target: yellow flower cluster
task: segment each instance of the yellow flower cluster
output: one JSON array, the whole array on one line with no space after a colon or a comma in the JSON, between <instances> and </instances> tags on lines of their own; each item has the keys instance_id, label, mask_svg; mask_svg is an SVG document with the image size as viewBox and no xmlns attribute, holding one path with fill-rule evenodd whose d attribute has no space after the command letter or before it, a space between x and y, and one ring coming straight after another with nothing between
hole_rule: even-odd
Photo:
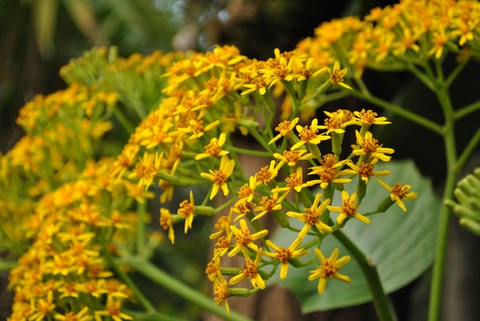
<instances>
[{"instance_id":1,"label":"yellow flower cluster","mask_svg":"<svg viewBox=\"0 0 480 321\"><path fill-rule=\"evenodd\" d=\"M374 127L391 124L386 118L366 109L325 111L325 117L308 117L321 105L322 94L351 91L349 69L358 80L365 68L388 70L430 70L429 60L440 61L450 52L462 59L479 56L480 5L475 1L430 1L404 0L394 5L372 10L364 19L349 17L324 23L316 29L315 36L304 40L292 51L275 50L271 58L264 61L244 57L235 46L219 46L205 53L133 55L127 59L117 57L114 50L95 49L63 68L61 73L70 85L67 89L45 97L39 96L22 109L18 121L28 134L8 153L0 158L0 210L2 243L11 248L18 248L19 264L11 273L10 288L16 291L12 319L40 320L44 318L88 320L108 316L116 320L132 318L122 311L122 302L134 298L127 286L113 276L111 260L129 251L128 246L135 231L131 223L138 218L131 211L132 206L158 194L161 205L157 210L158 222L172 244L176 241L175 225L180 223L185 234L195 228L194 218L217 216L210 238L214 243L214 251L205 273L212 282L216 302L228 304L228 297L249 294L266 287L269 279L278 272L282 280L288 276L288 269L312 262L308 281L318 280L318 293L324 293L328 278L351 282L340 270L351 258L334 249L328 258L320 250L323 239L338 231L351 221L368 224L372 215L384 212L395 203L406 212L404 201L417 197L410 186L399 183L390 186L377 177L388 175L390 171L378 169L377 164L391 161L394 150L380 143ZM113 127L112 116L128 131L128 141L115 141L119 149L103 150L102 136ZM364 212L362 202L367 199L367 183L385 187L385 199L374 212ZM288 244L276 244L266 223L272 217L293 236ZM244 155L259 157L259 165L251 175L244 172ZM230 258L238 256L242 266L232 266ZM250 281L251 287L241 287L244 280ZM115 157L105 159L106 153Z\"/></svg>"},{"instance_id":2,"label":"yellow flower cluster","mask_svg":"<svg viewBox=\"0 0 480 321\"><path fill-rule=\"evenodd\" d=\"M135 214L124 211L129 208L131 183L116 180L108 174L112 161L107 159L98 163L92 162L87 165L85 171L73 182L66 183L54 191L43 196L35 207L34 213L30 217L28 224L29 236L34 240L28 249L18 260L18 266L11 270L9 288L16 292L10 320L42 320L46 319L69 320L91 320L95 317L108 316L117 320L124 319L130 321L131 317L121 312L122 301L133 299L128 287L112 275L108 262L115 253L115 240L120 241L122 231L130 229L135 220Z\"/></svg>"},{"instance_id":3,"label":"yellow flower cluster","mask_svg":"<svg viewBox=\"0 0 480 321\"><path fill-rule=\"evenodd\" d=\"M45 194L54 190L62 184L76 179L78 174L82 171L88 161L98 153L100 139L111 127L111 123L104 117L114 105L116 100L116 94L103 92L79 85L73 85L62 91L59 91L46 97L38 96L21 109L17 122L25 130L26 134L7 154L1 157L0 196L0 216L2 220L2 228L0 232L0 239L2 244L14 249L17 255L23 252L28 242L26 224L30 218L32 210L40 197Z\"/></svg>"},{"instance_id":4,"label":"yellow flower cluster","mask_svg":"<svg viewBox=\"0 0 480 321\"><path fill-rule=\"evenodd\" d=\"M430 59L443 59L449 51L458 56L460 60L470 56L479 58L480 54L480 25L479 21L480 7L479 1L427 0L403 0L396 4L382 8L374 8L363 20L353 17L348 17L337 19L323 23L316 29L314 37L305 39L298 44L297 49L311 57L319 64L328 65L338 60L346 66L350 66L355 72L355 76L359 77L366 67L384 70L410 70L414 64L422 66Z\"/></svg>"},{"instance_id":5,"label":"yellow flower cluster","mask_svg":"<svg viewBox=\"0 0 480 321\"><path fill-rule=\"evenodd\" d=\"M62 69L62 74L71 84L65 89L46 96L39 95L21 109L17 122L27 134L5 155L0 155L0 245L10 250L2 259L14 261L18 259L18 266L11 271L9 288L16 292L10 320L41 320L46 319L71 320L90 320L104 316L129 319L121 310L122 302L133 297L126 285L112 277L110 257L117 255L116 244L126 245L131 243L134 213L130 211L134 201L142 203L153 194L142 189L136 184L112 176L110 170L114 161L103 157L117 151L108 148L109 142L104 137L114 124L109 120L127 100L133 103L136 99L145 99L149 94L138 97L122 88L125 82L114 82L120 77L130 78L134 73L138 82L150 82L165 72L163 65L180 55L161 55L156 53L146 57L135 55L128 59L114 59L113 55L108 56L115 62L107 62L107 50L96 49ZM162 82L158 81L145 86L145 90L163 88ZM148 99L158 100L160 96L156 93Z\"/></svg>"}]
</instances>

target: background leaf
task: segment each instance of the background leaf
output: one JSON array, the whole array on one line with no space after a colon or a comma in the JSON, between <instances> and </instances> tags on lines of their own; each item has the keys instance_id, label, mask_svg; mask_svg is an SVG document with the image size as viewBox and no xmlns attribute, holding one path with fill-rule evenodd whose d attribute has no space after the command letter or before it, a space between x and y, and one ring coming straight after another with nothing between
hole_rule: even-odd
<instances>
[{"instance_id":1,"label":"background leaf","mask_svg":"<svg viewBox=\"0 0 480 321\"><path fill-rule=\"evenodd\" d=\"M389 169L392 173L383 179L391 186L398 182L404 184L411 184L412 190L418 193L418 199L406 201L407 213L402 212L400 208L395 204L384 213L371 216L371 223L367 225L356 220L352 220L347 223L343 231L378 267L379 274L386 292L390 293L406 285L418 277L430 266L433 261L438 219L441 203L434 193L429 180L422 177L412 161L407 160L379 164L376 169ZM317 282L306 281L312 266L298 269L289 269L287 280L279 281L278 274L273 277L272 281L291 290L301 303L302 311L306 313L361 304L371 300L371 296L365 279L358 265L353 258L350 262L342 268L340 272L351 277L352 283L348 284L335 280L329 280L325 293L320 296L317 291ZM372 179L368 186L367 194L360 207L358 212L363 213L375 210L378 204L388 196L388 191ZM339 257L350 254L334 237L327 237L322 244L322 251L327 258L331 252L337 246L340 250ZM288 246L297 235L285 230L278 230L273 239L274 243ZM333 201L334 205L340 204L341 197L337 191ZM292 226L297 222L291 221Z\"/></svg>"}]
</instances>

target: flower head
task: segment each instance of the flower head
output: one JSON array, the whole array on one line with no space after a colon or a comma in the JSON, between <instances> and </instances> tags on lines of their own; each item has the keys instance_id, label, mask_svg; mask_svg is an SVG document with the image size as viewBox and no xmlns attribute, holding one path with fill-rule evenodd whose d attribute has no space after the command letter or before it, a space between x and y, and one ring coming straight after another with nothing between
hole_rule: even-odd
<instances>
[{"instance_id":1,"label":"flower head","mask_svg":"<svg viewBox=\"0 0 480 321\"><path fill-rule=\"evenodd\" d=\"M349 197L347 190L342 190L342 206L326 206L331 211L341 213L337 218L337 224L342 224L346 218L353 217L359 220L364 223L369 224L370 220L365 216L357 212L358 206L356 202L356 198L357 194L355 192Z\"/></svg>"},{"instance_id":2,"label":"flower head","mask_svg":"<svg viewBox=\"0 0 480 321\"><path fill-rule=\"evenodd\" d=\"M194 212L194 198L193 193L194 192L190 191L190 200L185 200L180 203L178 211L178 214L184 218L185 218L185 224L184 229L185 235L190 228L191 230L194 216L193 214Z\"/></svg>"},{"instance_id":3,"label":"flower head","mask_svg":"<svg viewBox=\"0 0 480 321\"><path fill-rule=\"evenodd\" d=\"M407 200L414 199L418 196L416 192L409 192L409 191L411 187L410 185L403 185L399 183L397 183L392 187L391 187L383 181L381 179L377 179L380 184L390 192L390 197L392 202L394 202L401 208L403 212L406 212L406 208L402 200Z\"/></svg>"},{"instance_id":4,"label":"flower head","mask_svg":"<svg viewBox=\"0 0 480 321\"><path fill-rule=\"evenodd\" d=\"M228 281L232 285L236 284L247 278L249 278L252 285L255 288L265 289L265 282L261 276L258 269L259 264L262 257L262 249L260 248L257 252L255 260L252 260L247 254L245 257L245 263L242 269L239 274L233 277Z\"/></svg>"},{"instance_id":5,"label":"flower head","mask_svg":"<svg viewBox=\"0 0 480 321\"><path fill-rule=\"evenodd\" d=\"M334 65L332 69L328 69L328 74L329 72L331 82L335 84L337 84L347 89L353 90L351 87L344 82L344 78L348 71L348 68L340 69L340 65L338 61L335 61Z\"/></svg>"},{"instance_id":6,"label":"flower head","mask_svg":"<svg viewBox=\"0 0 480 321\"><path fill-rule=\"evenodd\" d=\"M363 137L358 131L356 131L357 145L352 145L353 153L358 156L366 155L370 158L377 158L382 161L389 162L392 157L384 154L391 154L395 151L391 148L386 148L378 144L378 140L373 138L372 132L367 131Z\"/></svg>"},{"instance_id":7,"label":"flower head","mask_svg":"<svg viewBox=\"0 0 480 321\"><path fill-rule=\"evenodd\" d=\"M311 271L308 280L312 281L318 278L320 279L317 287L318 293L323 294L326 286L327 280L330 278L334 278L346 282L351 282L350 277L341 274L337 272L340 268L350 261L350 256L344 256L337 260L339 252L338 248L334 249L330 257L327 260L322 253L317 247L314 250L317 257L320 259L321 263L320 267L315 270Z\"/></svg>"},{"instance_id":8,"label":"flower head","mask_svg":"<svg viewBox=\"0 0 480 321\"><path fill-rule=\"evenodd\" d=\"M276 252L265 252L265 255L273 258L279 261L281 265L280 268L280 278L285 279L287 275L288 269L289 260L298 258L299 257L308 254L308 251L303 249L296 249L302 243L302 239L298 238L287 248L283 248L285 247L275 245L272 241L268 240L266 241L267 245Z\"/></svg>"},{"instance_id":9,"label":"flower head","mask_svg":"<svg viewBox=\"0 0 480 321\"><path fill-rule=\"evenodd\" d=\"M330 199L326 199L319 205L322 194L318 193L315 198L313 203L311 207L304 210L304 213L299 213L290 211L286 213L287 216L295 218L305 223L304 227L302 229L299 233L298 237L303 238L314 225L317 228L319 232L323 233L324 232L332 233L333 232L332 228L320 220L327 206L330 202Z\"/></svg>"},{"instance_id":10,"label":"flower head","mask_svg":"<svg viewBox=\"0 0 480 321\"><path fill-rule=\"evenodd\" d=\"M225 196L229 194L229 190L227 184L227 179L232 173L235 165L235 161L230 159L226 156L222 156L219 169L214 171L210 169L210 173L200 173L201 176L210 180L213 181L213 185L210 197L212 200L221 188Z\"/></svg>"}]
</instances>

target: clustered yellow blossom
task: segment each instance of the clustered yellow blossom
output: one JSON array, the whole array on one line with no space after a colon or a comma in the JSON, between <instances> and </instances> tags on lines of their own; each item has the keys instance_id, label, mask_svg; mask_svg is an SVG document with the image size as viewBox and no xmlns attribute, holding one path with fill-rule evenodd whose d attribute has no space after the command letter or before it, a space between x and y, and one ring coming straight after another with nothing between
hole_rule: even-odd
<instances>
[{"instance_id":1,"label":"clustered yellow blossom","mask_svg":"<svg viewBox=\"0 0 480 321\"><path fill-rule=\"evenodd\" d=\"M157 222L172 244L176 241L175 224L183 224L184 235L196 227L197 218L217 216L210 238L214 243L211 259L204 272L213 284L214 300L228 309L229 296L249 294L266 287L270 278L278 273L281 279L287 278L289 269L312 261L310 273L305 279L318 282L318 293L324 293L329 278L355 283L339 271L351 259L334 248L327 259L321 248L322 240L349 224L370 224L370 215L384 212L394 204L407 211L404 201L417 198L409 184L399 183L391 186L377 177L389 175L389 170L379 170L377 165L391 161L394 149L382 145L375 127L391 124L387 118L370 109L355 110L348 108L326 111L314 118L316 98L327 91L351 91L350 80L360 77L365 68L388 70L414 70L429 60L442 60L449 52L461 59L479 56L479 2L439 0L430 1L404 0L394 5L372 10L365 18L346 17L321 24L315 31L315 36L304 40L292 51L275 50L272 57L264 61L247 58L235 46L218 46L205 53L134 55L127 59L118 58L112 50L96 49L63 68L62 75L70 83L67 89L45 97L39 96L22 108L18 121L27 134L7 155L1 156L0 181L0 196L0 217L6 221L1 231L2 242L13 248L17 241L20 245L18 265L10 273L10 287L15 293L12 319L101 319L108 316L115 320L132 318L122 310L124 301L134 299L127 286L114 277L110 260L128 250L123 240L131 238L133 221L138 219L130 210L134 204L145 204L155 194L161 202ZM130 135L113 159L107 157L100 139L113 127L110 117L115 117ZM385 199L374 212L365 213L363 205L369 184L379 184L385 188ZM277 241L265 224L272 219L293 234L288 242ZM260 158L248 175L243 170L242 157L254 155ZM247 135L251 145L246 147L236 138ZM240 266L234 266L230 258L239 256Z\"/></svg>"},{"instance_id":2,"label":"clustered yellow blossom","mask_svg":"<svg viewBox=\"0 0 480 321\"><path fill-rule=\"evenodd\" d=\"M416 65L420 66L429 59L442 60L448 53L452 53L462 59L470 57L480 57L480 25L478 17L480 13L480 5L478 1L428 0L403 0L398 3L381 8L375 8L363 19L352 17L346 17L322 23L315 31L315 36L303 39L297 46L297 50L312 57L319 66L333 64L336 60L355 71L355 77L360 77L365 68L371 68L385 70L411 70Z\"/></svg>"},{"instance_id":3,"label":"clustered yellow blossom","mask_svg":"<svg viewBox=\"0 0 480 321\"><path fill-rule=\"evenodd\" d=\"M123 313L121 308L124 301L133 299L130 289L121 281L114 277L108 258L116 254L111 252L116 242L124 242L125 238L122 233L128 229L130 234L135 221L135 214L127 211L129 202L117 202L119 208L105 208L100 204L111 203L114 198L128 200L128 192L124 182L109 178L108 171L113 161L107 159L98 163L89 163L84 172L78 175L75 182L66 183L56 190L46 194L41 198L29 220L28 229L33 242L26 252L20 257L18 266L11 270L9 288L16 292L10 320L20 320L67 319L76 315L88 320L102 316L109 316L118 320L132 320L130 316Z\"/></svg>"}]
</instances>

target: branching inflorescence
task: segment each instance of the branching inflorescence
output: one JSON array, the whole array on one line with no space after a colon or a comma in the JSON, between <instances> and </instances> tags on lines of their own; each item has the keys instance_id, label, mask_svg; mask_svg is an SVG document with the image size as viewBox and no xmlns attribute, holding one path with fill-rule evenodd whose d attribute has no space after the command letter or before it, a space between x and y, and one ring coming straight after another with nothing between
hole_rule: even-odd
<instances>
[{"instance_id":1,"label":"branching inflorescence","mask_svg":"<svg viewBox=\"0 0 480 321\"><path fill-rule=\"evenodd\" d=\"M155 310L122 268L122 257L147 256L144 250L156 242L144 239L145 203L160 189L159 229L165 231L172 245L178 240L176 224L182 224L185 235L195 228L197 217L210 217L215 220L212 234L213 252L205 272L213 287L216 303L228 305L228 297L249 295L267 286L270 278L278 272L281 279L287 278L289 267L311 266L309 280L318 282L318 292L323 293L330 277L349 283L351 278L340 270L351 258L335 249L326 256L321 249L322 241L339 233L346 224L369 224L371 215L383 213L395 203L406 212L405 202L418 196L405 181L390 186L377 177L389 175L389 170L378 170L377 165L391 161L394 150L382 144L374 128L390 124L387 118L370 109L342 109L321 112L324 117L315 117L315 111L328 101L351 94L396 112L397 108L371 96L360 78L365 68L412 71L429 89L451 83L453 78L440 76L433 82L431 60L439 62L450 52L458 55L460 66L480 54L478 37L480 5L472 1L406 1L393 6L374 10L362 20L352 17L326 22L317 28L315 38L304 39L294 51L275 50L273 57L265 61L244 57L235 46L219 46L205 53L135 55L124 60L103 49L94 50L62 69L62 75L71 84L66 90L34 100L23 108L18 121L28 134L9 153L1 157L0 183L1 235L4 246L18 249L18 264L10 273L10 288L16 293L11 320L89 320L109 316L115 320L133 318L123 310L123 302L137 300L149 313ZM108 152L105 135L113 126L112 116L130 135L120 152ZM385 187L385 199L370 212L362 210L371 183ZM289 230L293 235L291 244L275 244L271 237L274 231L265 220L273 216L281 229ZM439 133L442 127L409 111L398 113ZM246 175L242 157L246 155L257 157L259 165L252 175ZM174 196L177 190L187 191L188 197L176 204ZM235 256L240 257L241 265L231 265Z\"/></svg>"}]
</instances>

